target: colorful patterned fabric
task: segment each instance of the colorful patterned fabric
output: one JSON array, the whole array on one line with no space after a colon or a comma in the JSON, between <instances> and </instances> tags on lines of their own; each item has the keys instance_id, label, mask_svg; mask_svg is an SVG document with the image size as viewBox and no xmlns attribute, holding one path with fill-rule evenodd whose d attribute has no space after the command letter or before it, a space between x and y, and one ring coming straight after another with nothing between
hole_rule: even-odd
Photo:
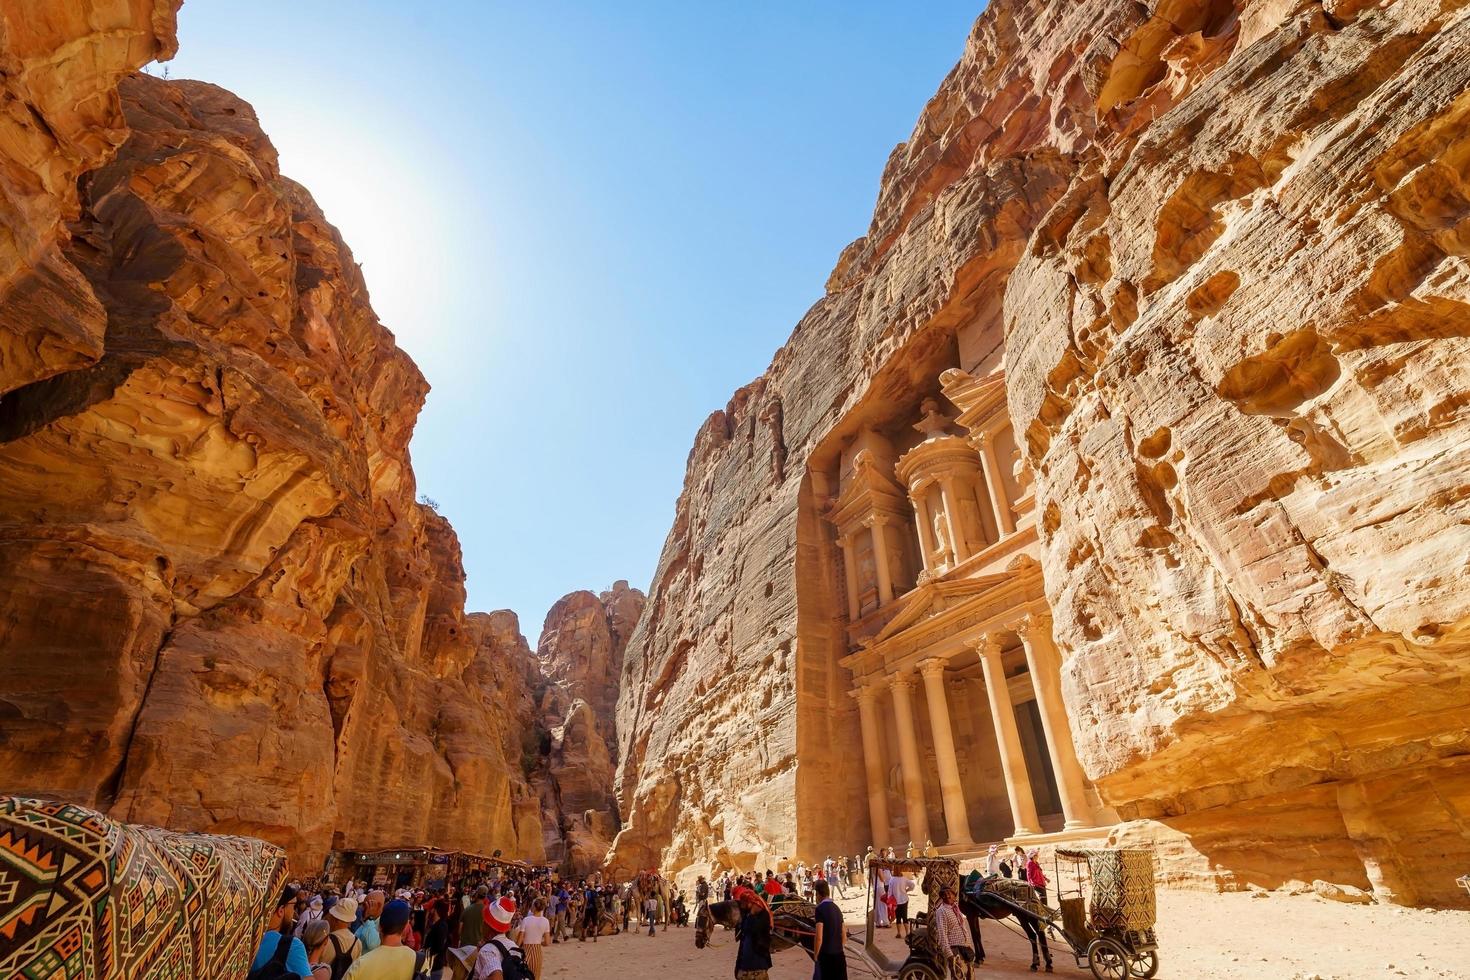
<instances>
[{"instance_id":1,"label":"colorful patterned fabric","mask_svg":"<svg viewBox=\"0 0 1470 980\"><path fill-rule=\"evenodd\" d=\"M1090 910L1092 927L1097 930L1117 929L1127 931L1142 931L1151 928L1156 922L1156 900L1152 851L1145 849L1107 849L1076 852L1087 857L1092 883Z\"/></svg>"},{"instance_id":2,"label":"colorful patterned fabric","mask_svg":"<svg viewBox=\"0 0 1470 980\"><path fill-rule=\"evenodd\" d=\"M0 796L0 977L30 980L206 980L244 976L286 873L284 852L276 846L249 838L174 833L155 828L117 823L92 810L66 803Z\"/></svg>"}]
</instances>

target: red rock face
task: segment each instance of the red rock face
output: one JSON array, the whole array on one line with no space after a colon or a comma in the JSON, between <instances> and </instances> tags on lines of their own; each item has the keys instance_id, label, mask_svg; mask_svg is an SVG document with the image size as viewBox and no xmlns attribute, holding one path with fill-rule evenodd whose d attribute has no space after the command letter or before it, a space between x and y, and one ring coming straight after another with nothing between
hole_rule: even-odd
<instances>
[{"instance_id":1,"label":"red rock face","mask_svg":"<svg viewBox=\"0 0 1470 980\"><path fill-rule=\"evenodd\" d=\"M548 613L537 650L539 726L544 734L544 756L536 780L542 792L547 859L563 861L573 873L586 873L601 868L619 823L613 792L617 738L615 710L626 647L644 605L644 595L621 580L600 596L584 591L572 593L558 601Z\"/></svg>"},{"instance_id":2,"label":"red rock face","mask_svg":"<svg viewBox=\"0 0 1470 980\"><path fill-rule=\"evenodd\" d=\"M0 781L11 791L68 797L132 822L262 836L287 846L296 869L315 868L329 847L423 843L540 857L539 811L522 769L522 732L532 723L527 648L508 614L466 616L459 547L449 523L418 503L406 446L428 385L374 315L352 255L303 189L278 173L275 153L247 103L204 83L116 75L172 48L172 15L131 4L37 22L6 19L8 56L30 66L8 81L50 126L45 186L6 200L24 220L32 262L7 256L5 322L0 323L0 641L6 668L0 687ZM6 167L34 166L36 132L1 146Z\"/></svg>"},{"instance_id":3,"label":"red rock face","mask_svg":"<svg viewBox=\"0 0 1470 980\"><path fill-rule=\"evenodd\" d=\"M645 615L630 645L619 709L623 829L613 859L629 866L743 863L862 845L845 812L863 810L855 721L831 690L846 687L829 537L820 524L832 447L925 395L971 335L997 338L990 365L1004 365L1010 420L1034 477L1041 563L1059 645L1072 738L1103 803L1128 821L1118 834L1162 841L1169 875L1227 886L1317 877L1373 887L1382 899L1463 903L1435 863L1467 857L1462 815L1470 804L1464 553L1466 353L1470 284L1467 265L1470 10L1459 3L1286 2L1138 3L994 0L977 23L962 57L886 167L870 232L844 251L820 299L764 374L700 429Z\"/></svg>"}]
</instances>

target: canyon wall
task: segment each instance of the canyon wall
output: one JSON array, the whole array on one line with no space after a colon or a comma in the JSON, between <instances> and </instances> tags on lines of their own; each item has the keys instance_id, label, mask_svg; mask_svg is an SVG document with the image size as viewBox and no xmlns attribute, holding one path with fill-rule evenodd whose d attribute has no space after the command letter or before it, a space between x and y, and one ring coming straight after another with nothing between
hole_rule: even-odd
<instances>
[{"instance_id":1,"label":"canyon wall","mask_svg":"<svg viewBox=\"0 0 1470 980\"><path fill-rule=\"evenodd\" d=\"M428 385L373 313L361 274L346 246L303 189L279 173L275 153L248 104L214 86L127 73L174 50L173 3L63 4L39 17L32 4L0 4L5 84L12 108L0 122L5 237L0 250L0 488L0 782L11 792L67 798L129 821L263 837L286 846L297 870L317 868L328 847L423 844L541 857L540 807L522 765L521 733L534 722L529 652L511 614L467 615L459 545L447 521L417 502L407 445Z\"/></svg>"},{"instance_id":2,"label":"canyon wall","mask_svg":"<svg viewBox=\"0 0 1470 980\"><path fill-rule=\"evenodd\" d=\"M890 424L953 367L1002 375L1038 518L1040 563L1055 630L1071 736L1102 809L1123 819L1113 838L1158 843L1166 880L1230 887L1321 877L1372 888L1382 900L1462 902L1446 869L1470 859L1466 585L1467 403L1470 9L1452 0L1229 0L1165 2L994 0L977 22L960 61L886 165L869 234L843 251L826 289L766 371L700 428L644 615L629 646L618 708L622 829L610 856L616 866L754 864L864 846L862 759L834 576L830 471L862 428Z\"/></svg>"},{"instance_id":3,"label":"canyon wall","mask_svg":"<svg viewBox=\"0 0 1470 980\"><path fill-rule=\"evenodd\" d=\"M536 713L542 759L532 781L541 796L547 861L561 864L573 874L586 874L601 868L619 824L613 789L617 743L615 709L625 649L644 606L644 595L621 580L600 595L581 590L561 598L548 612L536 652Z\"/></svg>"}]
</instances>

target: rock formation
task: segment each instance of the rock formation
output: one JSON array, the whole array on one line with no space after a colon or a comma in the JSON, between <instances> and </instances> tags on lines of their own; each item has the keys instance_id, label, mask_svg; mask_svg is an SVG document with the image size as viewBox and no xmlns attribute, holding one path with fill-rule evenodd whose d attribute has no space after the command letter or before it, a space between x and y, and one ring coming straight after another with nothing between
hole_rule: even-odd
<instances>
[{"instance_id":1,"label":"rock formation","mask_svg":"<svg viewBox=\"0 0 1470 980\"><path fill-rule=\"evenodd\" d=\"M539 805L526 780L519 734L532 723L528 651L511 614L467 615L458 543L447 521L417 502L407 443L428 385L373 314L358 265L306 192L278 172L275 152L247 103L209 84L125 74L174 50L172 3L67 4L43 17L2 9L5 90L13 108L0 123L0 159L6 227L0 258L0 645L6 669L0 688L0 779L9 791L61 797L130 821L264 837L286 846L297 869L317 867L329 847L423 843L540 857Z\"/></svg>"},{"instance_id":2,"label":"rock formation","mask_svg":"<svg viewBox=\"0 0 1470 980\"><path fill-rule=\"evenodd\" d=\"M619 824L613 789L617 743L615 709L625 650L644 605L644 595L621 580L599 596L583 590L563 597L548 612L536 653L539 681L536 688L538 721L544 758L534 780L542 796L547 860L561 862L575 874L600 869Z\"/></svg>"},{"instance_id":3,"label":"rock formation","mask_svg":"<svg viewBox=\"0 0 1470 980\"><path fill-rule=\"evenodd\" d=\"M1025 618L977 639L989 688L1021 666L1044 703L1052 668L1070 725L1044 727L1053 762L1075 750L1088 782L1049 788L1089 806L1118 839L1159 841L1168 877L1230 887L1317 879L1371 889L1383 900L1463 903L1444 868L1470 860L1470 661L1464 645L1470 602L1464 579L1470 279L1470 7L1448 0L1223 0L1187 2L992 0L910 138L889 157L869 233L842 252L826 290L764 373L700 428L645 613L630 644L618 709L622 829L611 858L620 867L762 862L863 847L886 820L884 755L928 770L911 785L930 787L899 828L960 813L942 745L921 750L880 731L863 753L858 724L872 688L844 697L857 670L876 677L899 656L891 636L980 590L1016 589ZM925 397L943 395L965 412L1002 388L1006 421L972 429L994 503L944 500L944 514L885 546L882 511L852 539L832 531L864 465L889 473ZM935 729L933 709L979 681L952 669L909 722L911 675L893 680L899 728ZM970 533L987 543L966 566L947 544ZM1029 640L1038 628L1056 638L1056 665ZM1029 761L1063 784L1066 769Z\"/></svg>"}]
</instances>

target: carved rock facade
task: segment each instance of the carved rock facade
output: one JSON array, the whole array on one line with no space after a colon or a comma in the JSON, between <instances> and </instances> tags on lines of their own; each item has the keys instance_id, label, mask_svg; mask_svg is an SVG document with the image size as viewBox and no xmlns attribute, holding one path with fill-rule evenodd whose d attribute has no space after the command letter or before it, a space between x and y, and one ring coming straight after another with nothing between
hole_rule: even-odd
<instances>
[{"instance_id":1,"label":"carved rock facade","mask_svg":"<svg viewBox=\"0 0 1470 980\"><path fill-rule=\"evenodd\" d=\"M1227 887L1319 878L1372 889L1386 901L1463 902L1443 868L1470 858L1467 617L1466 445L1470 118L1470 8L1454 2L994 0L977 22L962 58L886 167L870 232L843 252L826 290L766 371L700 429L645 614L629 647L619 707L621 833L611 856L619 867L768 863L932 834L939 845L1094 823L1163 845L1166 877Z\"/></svg>"}]
</instances>

